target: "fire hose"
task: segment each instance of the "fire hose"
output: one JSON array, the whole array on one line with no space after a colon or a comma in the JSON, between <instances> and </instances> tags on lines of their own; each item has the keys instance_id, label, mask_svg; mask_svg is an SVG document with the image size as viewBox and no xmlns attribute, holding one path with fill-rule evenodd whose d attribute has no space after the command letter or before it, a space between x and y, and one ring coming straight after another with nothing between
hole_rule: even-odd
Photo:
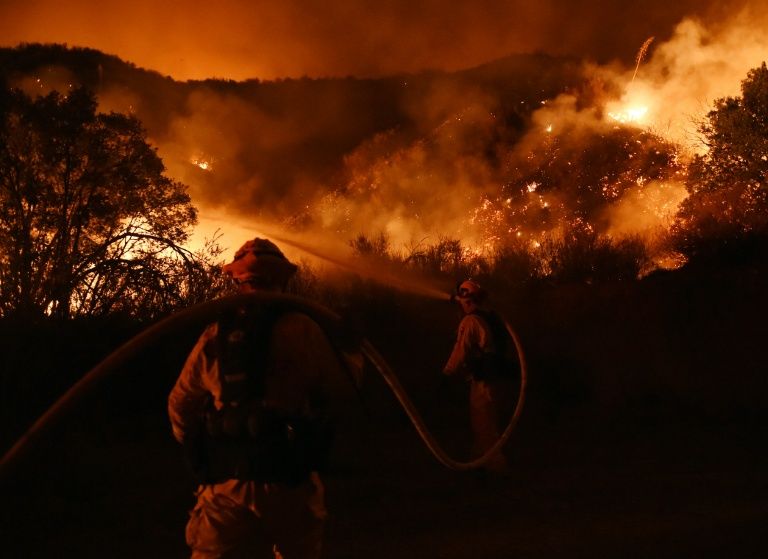
<instances>
[{"instance_id":1,"label":"fire hose","mask_svg":"<svg viewBox=\"0 0 768 559\"><path fill-rule=\"evenodd\" d=\"M160 321L129 340L93 368L54 403L5 454L0 461L0 480L6 479L12 470L52 428L56 423L72 410L106 378L129 359L160 339L198 324L202 327L214 321L224 313L240 307L269 305L273 309L303 312L317 322L337 349L342 350L360 344L358 348L378 371L393 392L425 444L439 462L451 469L464 471L480 467L494 454L500 450L510 437L520 417L524 403L527 379L527 370L524 353L519 338L505 319L505 324L515 344L520 364L520 388L516 406L504 430L495 444L482 455L468 462L456 461L445 452L431 433L389 365L368 340L357 341L345 328L340 316L323 306L299 297L281 294L258 292L227 297L199 304L176 313Z\"/></svg>"}]
</instances>

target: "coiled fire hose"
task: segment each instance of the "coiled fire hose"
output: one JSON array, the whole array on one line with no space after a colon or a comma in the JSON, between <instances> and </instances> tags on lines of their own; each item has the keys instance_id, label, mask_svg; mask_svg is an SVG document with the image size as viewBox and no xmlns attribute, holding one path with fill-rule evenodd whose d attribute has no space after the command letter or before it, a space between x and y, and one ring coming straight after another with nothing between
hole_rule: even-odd
<instances>
[{"instance_id":1,"label":"coiled fire hose","mask_svg":"<svg viewBox=\"0 0 768 559\"><path fill-rule=\"evenodd\" d=\"M354 341L349 332L345 331L342 319L332 311L321 305L295 296L263 292L231 296L199 304L171 315L145 330L121 346L93 368L53 404L6 453L0 461L0 481L8 478L12 471L58 421L71 411L106 378L132 357L165 337L199 324L200 330L226 312L239 307L256 306L267 306L276 310L304 312L317 322L337 349L350 348L359 342L359 349L377 369L393 392L426 445L440 463L453 470L470 470L481 466L507 442L518 421L524 404L527 376L527 370L523 350L517 335L505 320L508 330L515 344L519 359L521 372L519 395L515 409L505 429L496 443L481 456L467 462L456 461L443 450L427 428L423 420L395 375L384 359L368 340Z\"/></svg>"}]
</instances>

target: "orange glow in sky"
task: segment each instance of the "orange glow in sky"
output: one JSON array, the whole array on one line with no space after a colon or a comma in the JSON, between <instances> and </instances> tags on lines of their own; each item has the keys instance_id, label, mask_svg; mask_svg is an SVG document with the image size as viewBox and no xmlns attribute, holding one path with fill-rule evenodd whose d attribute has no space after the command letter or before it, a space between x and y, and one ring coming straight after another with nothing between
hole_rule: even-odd
<instances>
[{"instance_id":1,"label":"orange glow in sky","mask_svg":"<svg viewBox=\"0 0 768 559\"><path fill-rule=\"evenodd\" d=\"M395 0L384 3L369 3L356 0L284 0L280 2L229 0L215 2L135 0L131 2L70 0L65 4L51 0L4 0L0 5L0 46L14 46L21 42L59 43L94 48L178 79L225 78L239 80L250 78L273 79L278 77L369 76L433 69L453 70L473 66L514 53L539 51L605 60L616 58L632 60L638 45L651 34L664 37L684 15L704 15L710 13L709 3L724 11L723 2L646 0L629 3L591 0L575 3L565 0L456 0L447 4L444 0Z\"/></svg>"}]
</instances>

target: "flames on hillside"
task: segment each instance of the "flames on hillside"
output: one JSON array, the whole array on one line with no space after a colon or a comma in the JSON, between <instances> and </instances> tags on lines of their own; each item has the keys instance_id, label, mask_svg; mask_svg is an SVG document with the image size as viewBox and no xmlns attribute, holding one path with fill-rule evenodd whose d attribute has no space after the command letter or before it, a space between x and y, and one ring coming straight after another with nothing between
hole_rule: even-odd
<instances>
[{"instance_id":1,"label":"flames on hillside","mask_svg":"<svg viewBox=\"0 0 768 559\"><path fill-rule=\"evenodd\" d=\"M208 157L198 154L190 157L189 163L204 171L210 172L214 170L214 160L212 157Z\"/></svg>"},{"instance_id":2,"label":"flames on hillside","mask_svg":"<svg viewBox=\"0 0 768 559\"><path fill-rule=\"evenodd\" d=\"M541 104L543 108L533 114L528 131L521 135L504 129L499 108L475 105L443 122L429 135L404 145L393 131L375 137L347 156L344 176L338 185L292 222L351 238L359 232L384 233L394 246L409 246L445 238L460 239L468 255L493 255L506 245L525 246L532 254L576 226L617 239L629 236L644 237L650 246L661 228L668 227L684 197L684 150L644 127L641 119L653 117L633 104L623 107L591 106L580 110L578 96L567 94ZM655 266L678 266L681 258L653 246Z\"/></svg>"},{"instance_id":3,"label":"flames on hillside","mask_svg":"<svg viewBox=\"0 0 768 559\"><path fill-rule=\"evenodd\" d=\"M649 52L650 40L646 41L634 72L586 66L584 88L537 101L539 108L530 114L523 134L507 125L506 108L484 99L467 101L467 106L416 140L408 140L391 131L371 139L346 156L343 177L310 207L296 223L350 238L362 231L373 235L383 232L394 246L413 247L447 238L460 240L468 256L483 254L491 257L506 246L525 247L533 256L577 229L613 242L640 241L651 260L644 270L679 267L685 259L664 241L686 196L687 167L692 158L707 149L697 138L697 126L713 106L700 101L735 95L748 70L761 62L754 45L768 46L765 38L753 33L730 32L716 38L691 21L684 21L673 40ZM713 79L712 68L719 69L718 79ZM708 80L690 78L705 73Z\"/></svg>"},{"instance_id":4,"label":"flames on hillside","mask_svg":"<svg viewBox=\"0 0 768 559\"><path fill-rule=\"evenodd\" d=\"M534 254L575 228L614 240L641 239L658 267L677 267L682 259L659 240L669 231L686 196L686 167L692 157L706 148L697 139L696 127L717 98L736 95L747 71L760 63L768 50L765 33L736 19L715 33L692 20L682 21L671 41L646 41L636 67L625 69L584 64L583 84L552 97L526 98L502 102L483 91L427 91L418 103L411 101L417 134L397 127L370 137L346 154L337 174L322 184L303 178L265 202L262 194L272 187L255 166L250 176L238 156L253 149L266 154L301 140L302 121L279 121L264 112L248 113L244 102L196 95L188 115L175 126L186 141L175 139L183 164L171 169L183 173L186 167L195 171L180 178L204 195L200 211L204 217L210 204L232 216L232 222L272 222L293 233L347 240L359 234L386 235L392 247L410 249L443 239L458 239L468 254L491 254L508 245L522 246ZM217 125L223 116L259 133L249 136L247 145L227 143ZM436 122L433 117L445 108L443 119Z\"/></svg>"}]
</instances>

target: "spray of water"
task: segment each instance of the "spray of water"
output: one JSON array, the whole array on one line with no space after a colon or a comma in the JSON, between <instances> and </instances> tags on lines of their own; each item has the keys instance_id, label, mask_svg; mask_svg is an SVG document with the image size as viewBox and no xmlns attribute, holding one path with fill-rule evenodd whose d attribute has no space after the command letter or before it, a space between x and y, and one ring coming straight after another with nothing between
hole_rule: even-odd
<instances>
[{"instance_id":1,"label":"spray of water","mask_svg":"<svg viewBox=\"0 0 768 559\"><path fill-rule=\"evenodd\" d=\"M269 231L268 236L277 241L291 246L301 251L358 275L395 288L401 291L438 300L450 300L450 294L444 290L435 287L423 279L410 277L396 276L382 266L368 260L356 261L339 258L309 244L277 234Z\"/></svg>"},{"instance_id":2,"label":"spray of water","mask_svg":"<svg viewBox=\"0 0 768 559\"><path fill-rule=\"evenodd\" d=\"M355 259L338 256L342 251L338 248L329 248L321 247L319 242L308 242L293 236L286 235L279 227L261 224L257 227L240 222L234 223L229 219L228 228L234 227L241 234L246 231L250 234L267 237L283 245L287 245L304 253L339 268L384 285L390 286L403 292L438 300L450 300L450 294L447 290L437 287L431 282L423 278L403 275L405 271L396 275L382 263L378 263L369 259ZM220 221L207 215L206 219Z\"/></svg>"}]
</instances>

